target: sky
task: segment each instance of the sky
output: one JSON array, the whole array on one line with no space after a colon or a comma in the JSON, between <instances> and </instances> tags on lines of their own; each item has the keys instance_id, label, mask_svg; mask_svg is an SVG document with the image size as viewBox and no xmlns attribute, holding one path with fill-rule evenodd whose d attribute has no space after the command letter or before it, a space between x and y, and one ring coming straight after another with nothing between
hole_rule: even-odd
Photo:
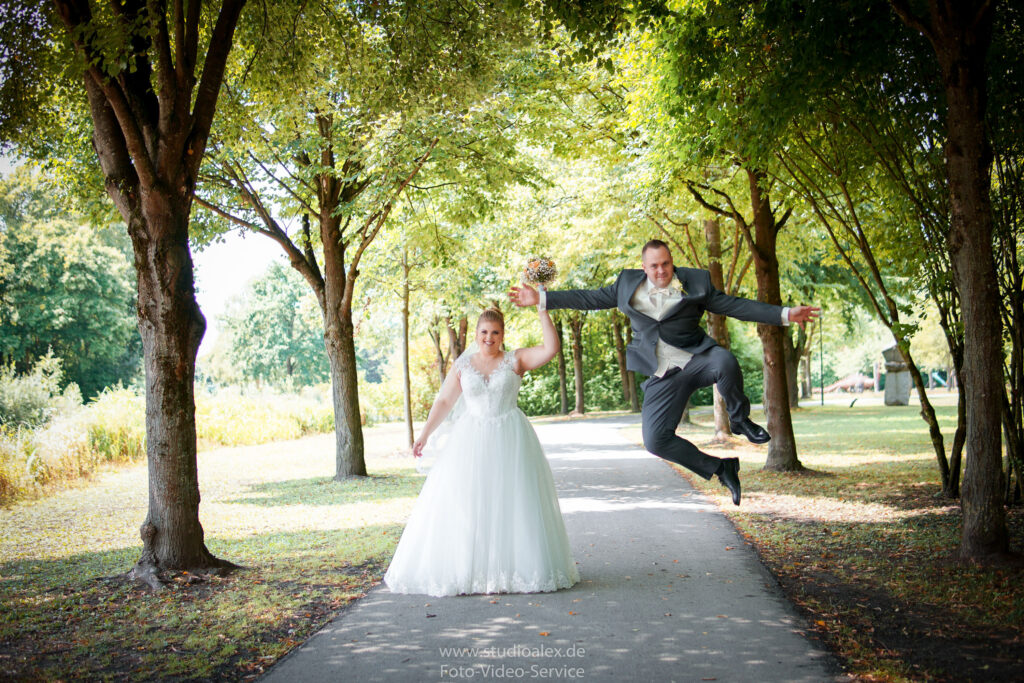
<instances>
[{"instance_id":1,"label":"sky","mask_svg":"<svg viewBox=\"0 0 1024 683\"><path fill-rule=\"evenodd\" d=\"M220 331L217 319L224 311L229 300L243 291L246 285L263 273L276 258L284 263L285 257L281 246L264 236L251 234L243 236L237 232L225 234L225 241L207 246L202 249L193 248L192 254L195 267L197 301L207 321L207 328L199 350L200 356L210 351Z\"/></svg>"}]
</instances>

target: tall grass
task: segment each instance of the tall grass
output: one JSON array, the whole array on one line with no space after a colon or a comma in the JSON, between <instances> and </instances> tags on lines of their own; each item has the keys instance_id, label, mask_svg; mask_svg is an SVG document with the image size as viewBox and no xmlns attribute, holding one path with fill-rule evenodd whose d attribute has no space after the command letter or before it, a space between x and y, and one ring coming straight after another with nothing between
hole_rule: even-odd
<instances>
[{"instance_id":1,"label":"tall grass","mask_svg":"<svg viewBox=\"0 0 1024 683\"><path fill-rule=\"evenodd\" d=\"M7 424L0 427L0 504L7 504L15 500L34 497L88 475L103 465L136 461L145 457L145 400L130 389L119 388L105 391L87 405L66 403L43 424L35 427ZM197 435L200 447L223 445L246 445L300 437L312 433L330 432L333 428L333 411L325 391L312 390L286 395L265 392L247 394L234 388L217 392L196 392Z\"/></svg>"}]
</instances>

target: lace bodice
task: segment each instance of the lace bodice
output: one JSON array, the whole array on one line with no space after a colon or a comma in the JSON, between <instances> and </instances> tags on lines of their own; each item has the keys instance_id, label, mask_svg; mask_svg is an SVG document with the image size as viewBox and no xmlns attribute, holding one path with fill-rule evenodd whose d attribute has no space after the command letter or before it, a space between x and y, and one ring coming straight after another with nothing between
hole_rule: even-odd
<instances>
[{"instance_id":1,"label":"lace bodice","mask_svg":"<svg viewBox=\"0 0 1024 683\"><path fill-rule=\"evenodd\" d=\"M522 378L514 372L514 352L505 352L504 357L486 378L470 362L471 355L460 357L456 362L455 367L459 372L466 413L479 418L492 418L499 417L517 408L517 400Z\"/></svg>"}]
</instances>

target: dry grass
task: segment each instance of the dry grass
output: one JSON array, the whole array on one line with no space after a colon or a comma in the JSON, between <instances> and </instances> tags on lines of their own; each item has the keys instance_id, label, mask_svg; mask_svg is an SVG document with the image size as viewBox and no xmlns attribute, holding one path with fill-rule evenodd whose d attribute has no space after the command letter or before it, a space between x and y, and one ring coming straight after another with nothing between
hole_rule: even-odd
<instances>
[{"instance_id":1,"label":"dry grass","mask_svg":"<svg viewBox=\"0 0 1024 683\"><path fill-rule=\"evenodd\" d=\"M145 457L144 398L126 389L108 390L85 406L66 406L47 423L35 428L0 428L0 505L41 497L78 484L107 465L137 461ZM301 395L247 394L226 390L215 394L197 392L196 425L200 448L224 445L247 445L297 438L309 434L333 431L333 411L325 392L308 391Z\"/></svg>"}]
</instances>

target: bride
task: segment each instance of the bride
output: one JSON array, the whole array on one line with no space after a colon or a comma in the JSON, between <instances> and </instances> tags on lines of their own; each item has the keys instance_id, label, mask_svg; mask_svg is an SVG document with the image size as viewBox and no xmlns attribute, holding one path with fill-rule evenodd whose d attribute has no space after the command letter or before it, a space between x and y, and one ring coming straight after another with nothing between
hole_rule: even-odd
<instances>
[{"instance_id":1,"label":"bride","mask_svg":"<svg viewBox=\"0 0 1024 683\"><path fill-rule=\"evenodd\" d=\"M444 420L461 394L463 399L450 434L426 480L384 580L393 593L424 593L435 596L508 592L523 593L552 591L573 586L579 579L558 504L552 474L536 434L516 402L523 374L547 363L559 350L559 340L547 311L539 310L544 344L511 352L503 351L504 319L497 309L483 311L476 326L475 346L457 359L442 386L422 432L413 447L414 456L421 457L425 443Z\"/></svg>"}]
</instances>

